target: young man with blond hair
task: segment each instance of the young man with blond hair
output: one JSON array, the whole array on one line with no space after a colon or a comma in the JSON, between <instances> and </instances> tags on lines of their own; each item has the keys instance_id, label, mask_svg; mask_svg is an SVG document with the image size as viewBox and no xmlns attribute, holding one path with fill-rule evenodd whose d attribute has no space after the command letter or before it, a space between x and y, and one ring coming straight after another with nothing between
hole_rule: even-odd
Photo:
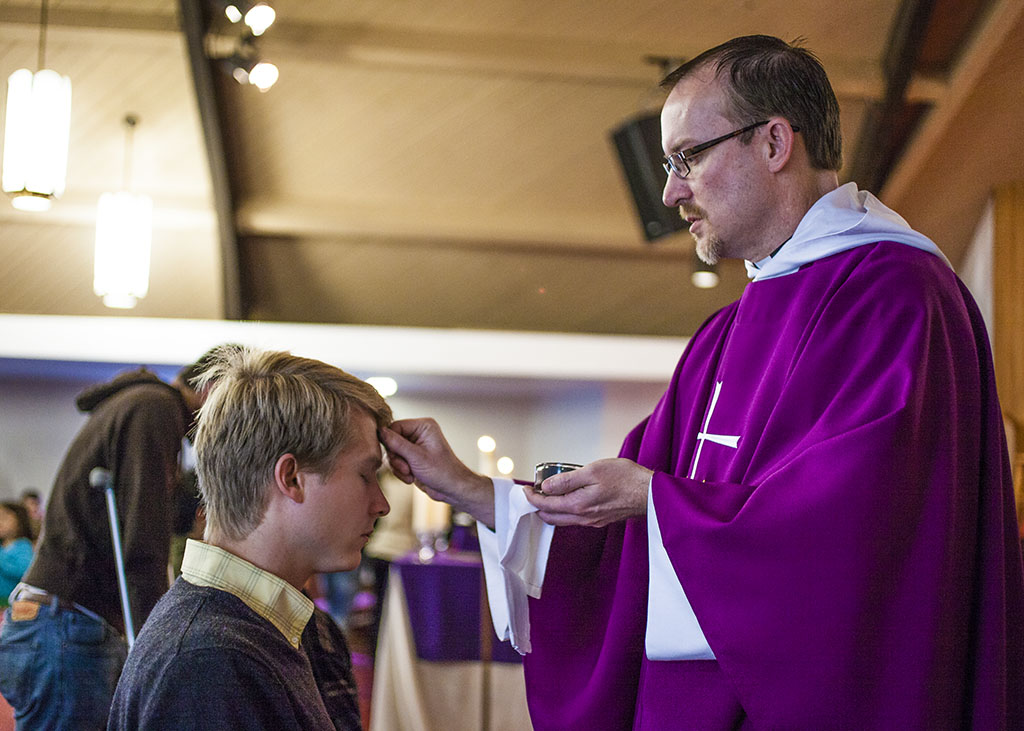
<instances>
[{"instance_id":1,"label":"young man with blond hair","mask_svg":"<svg viewBox=\"0 0 1024 731\"><path fill-rule=\"evenodd\" d=\"M391 409L372 386L328 364L283 353L231 348L204 375L202 383L211 385L208 399L199 415L196 439L197 468L207 521L205 540L187 542L180 578L161 600L140 633L115 694L109 728L310 729L359 728L346 647L340 632L314 617L314 605L300 590L313 574L354 569L377 518L389 512L376 478L382 459L377 430L391 422Z\"/></svg>"}]
</instances>

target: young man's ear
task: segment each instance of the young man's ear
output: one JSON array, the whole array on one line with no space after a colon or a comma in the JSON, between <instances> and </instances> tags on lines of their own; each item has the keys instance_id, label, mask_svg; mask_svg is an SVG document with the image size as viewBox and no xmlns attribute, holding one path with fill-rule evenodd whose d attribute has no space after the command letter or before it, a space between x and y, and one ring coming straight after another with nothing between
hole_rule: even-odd
<instances>
[{"instance_id":1,"label":"young man's ear","mask_svg":"<svg viewBox=\"0 0 1024 731\"><path fill-rule=\"evenodd\" d=\"M304 488L298 463L294 455L289 452L279 457L274 467L274 483L277 490L287 498L297 503L304 503Z\"/></svg>"}]
</instances>

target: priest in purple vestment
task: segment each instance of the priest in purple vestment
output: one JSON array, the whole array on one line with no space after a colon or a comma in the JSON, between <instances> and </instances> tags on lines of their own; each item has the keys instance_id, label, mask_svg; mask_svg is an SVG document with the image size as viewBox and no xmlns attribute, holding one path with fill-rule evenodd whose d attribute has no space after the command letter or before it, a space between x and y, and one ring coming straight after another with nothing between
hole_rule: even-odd
<instances>
[{"instance_id":1,"label":"priest in purple vestment","mask_svg":"<svg viewBox=\"0 0 1024 731\"><path fill-rule=\"evenodd\" d=\"M619 455L546 480L540 494L476 474L456 459L433 420L398 421L381 435L399 476L477 516L488 561L488 590L497 627L524 653L531 718L537 729L1024 729L1024 587L1008 457L987 334L977 306L936 246L868 192L837 182L841 159L838 105L822 66L809 51L766 36L736 38L693 59L666 77L662 131L668 177L663 200L686 217L701 259L744 258L752 281L739 300L710 317L693 336L661 401L627 437Z\"/></svg>"}]
</instances>

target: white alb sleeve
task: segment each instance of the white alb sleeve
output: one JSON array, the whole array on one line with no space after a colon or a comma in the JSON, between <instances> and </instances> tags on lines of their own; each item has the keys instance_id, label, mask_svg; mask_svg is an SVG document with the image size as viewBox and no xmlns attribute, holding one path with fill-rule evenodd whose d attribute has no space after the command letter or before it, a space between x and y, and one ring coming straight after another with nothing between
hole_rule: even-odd
<instances>
[{"instance_id":1,"label":"white alb sleeve","mask_svg":"<svg viewBox=\"0 0 1024 731\"><path fill-rule=\"evenodd\" d=\"M554 527L543 522L518 485L508 478L492 478L494 484L495 506L495 527L493 531L481 523L477 524L491 616L497 635L504 640L510 640L513 647L522 655L531 651L528 597L540 598Z\"/></svg>"},{"instance_id":2,"label":"white alb sleeve","mask_svg":"<svg viewBox=\"0 0 1024 731\"><path fill-rule=\"evenodd\" d=\"M714 659L714 655L706 639L695 614L675 571L663 542L653 499L653 478L648 491L647 522L648 529L649 573L648 615L645 639L645 651L649 660L683 660Z\"/></svg>"}]
</instances>

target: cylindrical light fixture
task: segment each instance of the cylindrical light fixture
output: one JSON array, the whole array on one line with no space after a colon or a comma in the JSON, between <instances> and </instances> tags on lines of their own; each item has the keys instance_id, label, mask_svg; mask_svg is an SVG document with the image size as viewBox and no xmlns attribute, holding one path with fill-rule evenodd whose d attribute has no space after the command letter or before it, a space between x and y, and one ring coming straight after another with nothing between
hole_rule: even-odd
<instances>
[{"instance_id":1,"label":"cylindrical light fixture","mask_svg":"<svg viewBox=\"0 0 1024 731\"><path fill-rule=\"evenodd\" d=\"M8 79L2 181L3 190L12 197L12 205L20 210L43 211L49 209L52 200L60 196L65 188L70 129L71 85L70 78L45 68L45 39L47 3L43 0L41 18L38 71L34 74L29 69L18 69Z\"/></svg>"},{"instance_id":2,"label":"cylindrical light fixture","mask_svg":"<svg viewBox=\"0 0 1024 731\"><path fill-rule=\"evenodd\" d=\"M112 308L131 308L148 293L151 242L152 238L152 202L151 197L130 192L132 137L137 118L130 115L125 118L126 132L125 155L125 189L116 193L105 193L100 197L97 213L94 278L94 293L102 298L105 305Z\"/></svg>"},{"instance_id":3,"label":"cylindrical light fixture","mask_svg":"<svg viewBox=\"0 0 1024 731\"><path fill-rule=\"evenodd\" d=\"M98 200L94 278L94 291L108 307L125 309L134 307L148 292L148 287L152 230L152 200L147 196L123 192L105 193Z\"/></svg>"}]
</instances>

